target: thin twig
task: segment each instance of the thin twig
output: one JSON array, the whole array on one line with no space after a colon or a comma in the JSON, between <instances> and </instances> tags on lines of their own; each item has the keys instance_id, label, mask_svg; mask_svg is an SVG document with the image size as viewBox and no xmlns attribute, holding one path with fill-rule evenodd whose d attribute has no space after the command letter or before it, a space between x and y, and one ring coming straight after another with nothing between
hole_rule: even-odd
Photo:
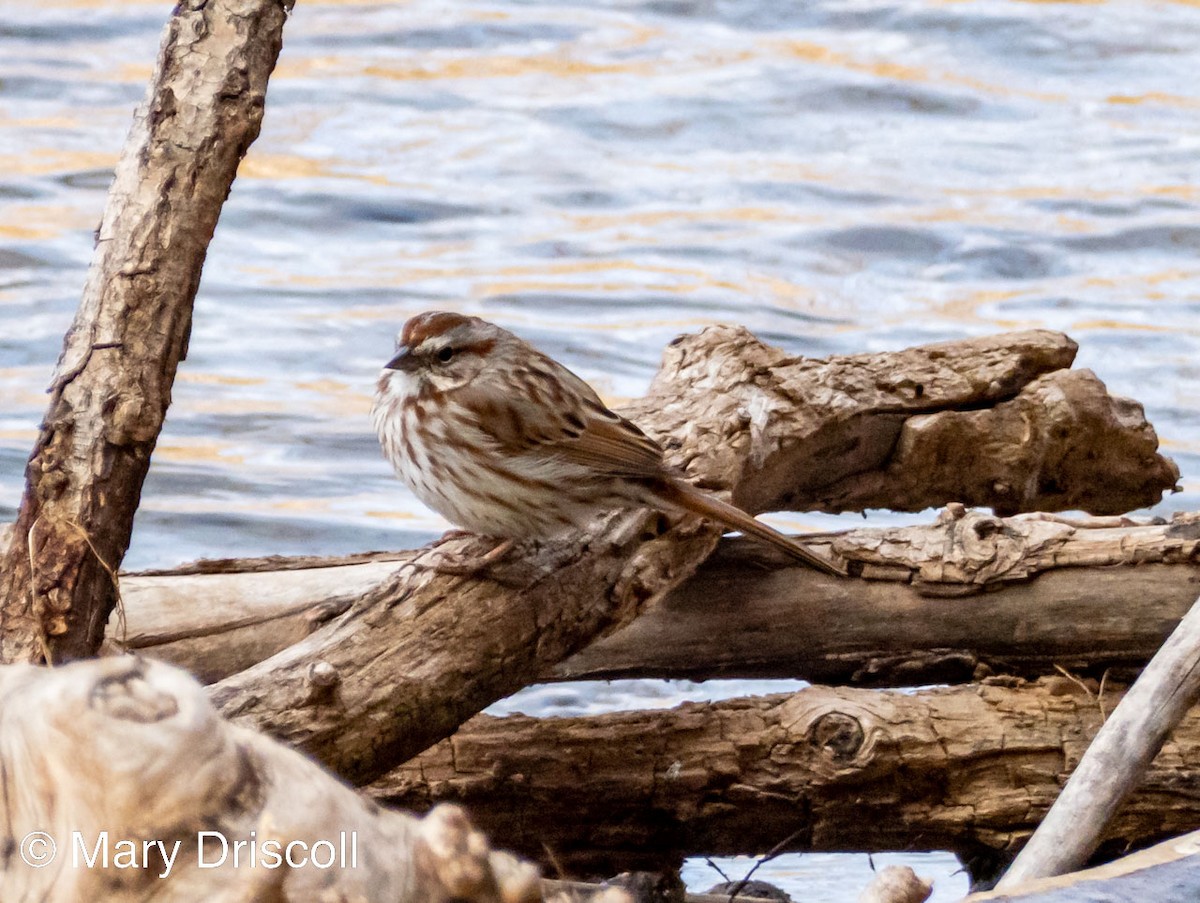
<instances>
[{"instance_id":1,"label":"thin twig","mask_svg":"<svg viewBox=\"0 0 1200 903\"><path fill-rule=\"evenodd\" d=\"M72 529L82 538L101 567L109 576L113 587L118 623L119 638L117 642L123 651L127 651L128 643L126 612L121 592L118 573L99 552L87 531L75 521L68 519L57 522ZM30 590L31 610L38 629L38 636L47 665L53 666L52 654L43 621L36 613L36 586L37 568L34 550L34 531L45 515L41 512L31 525L27 534L27 548L30 570Z\"/></svg>"},{"instance_id":2,"label":"thin twig","mask_svg":"<svg viewBox=\"0 0 1200 903\"><path fill-rule=\"evenodd\" d=\"M733 901L750 881L753 875L762 865L785 852L790 843L807 829L802 827L798 829L778 843L767 853L759 859L746 875L740 880L730 893L729 900Z\"/></svg>"},{"instance_id":3,"label":"thin twig","mask_svg":"<svg viewBox=\"0 0 1200 903\"><path fill-rule=\"evenodd\" d=\"M1097 702L1102 718L1102 722L1108 721L1108 714L1105 709L1103 703L1103 697L1105 690L1107 678L1110 672L1111 668L1106 668L1101 676L1097 698Z\"/></svg>"},{"instance_id":4,"label":"thin twig","mask_svg":"<svg viewBox=\"0 0 1200 903\"><path fill-rule=\"evenodd\" d=\"M705 857L705 862L715 871L716 871L725 883L731 882L728 876L716 863L711 857Z\"/></svg>"},{"instance_id":5,"label":"thin twig","mask_svg":"<svg viewBox=\"0 0 1200 903\"><path fill-rule=\"evenodd\" d=\"M1095 699L1096 695L1087 685L1084 681L1069 672L1060 665L1056 664L1053 667L1069 680L1081 688L1090 699Z\"/></svg>"}]
</instances>

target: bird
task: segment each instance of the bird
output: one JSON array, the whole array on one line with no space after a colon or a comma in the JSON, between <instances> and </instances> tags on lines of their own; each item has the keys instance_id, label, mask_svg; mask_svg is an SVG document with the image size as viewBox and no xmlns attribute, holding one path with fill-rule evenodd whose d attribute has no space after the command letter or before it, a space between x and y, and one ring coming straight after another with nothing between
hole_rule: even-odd
<instances>
[{"instance_id":1,"label":"bird","mask_svg":"<svg viewBox=\"0 0 1200 903\"><path fill-rule=\"evenodd\" d=\"M513 333L482 318L445 311L429 311L410 317L399 332L394 356L382 367L370 415L386 458L417 498L457 527L495 540L499 544L483 558L490 562L504 555L517 542L555 538L609 510L647 508L667 513L692 513L775 547L796 560L825 573L844 576L832 563L737 507L687 482L665 462L662 447L626 418L608 408L587 382Z\"/></svg>"}]
</instances>

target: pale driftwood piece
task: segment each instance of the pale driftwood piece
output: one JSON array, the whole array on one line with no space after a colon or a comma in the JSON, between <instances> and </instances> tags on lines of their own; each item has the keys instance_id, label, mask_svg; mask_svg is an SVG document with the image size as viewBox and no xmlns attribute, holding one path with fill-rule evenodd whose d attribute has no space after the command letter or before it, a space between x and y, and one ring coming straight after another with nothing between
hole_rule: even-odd
<instances>
[{"instance_id":1,"label":"pale driftwood piece","mask_svg":"<svg viewBox=\"0 0 1200 903\"><path fill-rule=\"evenodd\" d=\"M1137 903L1192 903L1200 898L1200 831L1171 839L1099 866L1055 877L1032 880L1009 889L978 893L968 896L962 903L987 903L1000 900L1012 903L1096 903L1102 901Z\"/></svg>"},{"instance_id":2,"label":"pale driftwood piece","mask_svg":"<svg viewBox=\"0 0 1200 903\"><path fill-rule=\"evenodd\" d=\"M5 805L0 808L0 834L8 852L0 860L0 880L5 900L36 900L51 903L103 900L107 903L244 903L251 900L302 903L321 900L369 900L373 903L531 903L542 898L536 868L492 849L457 807L438 807L423 819L380 809L305 758L275 742L220 719L198 684L186 674L163 664L127 657L79 663L52 670L15 665L0 669L0 718L4 739L0 760ZM288 843L297 868L275 867L268 854L286 852ZM252 840L258 867L250 863Z\"/></svg>"},{"instance_id":3,"label":"pale driftwood piece","mask_svg":"<svg viewBox=\"0 0 1200 903\"><path fill-rule=\"evenodd\" d=\"M858 898L858 903L924 903L932 893L933 883L921 878L908 866L888 866L880 871Z\"/></svg>"},{"instance_id":4,"label":"pale driftwood piece","mask_svg":"<svg viewBox=\"0 0 1200 903\"><path fill-rule=\"evenodd\" d=\"M880 686L964 681L993 672L1034 677L1060 668L1099 675L1105 668L1141 669L1191 605L1196 591L1194 563L1200 555L1200 515L1179 515L1169 523L1135 523L1109 518L1070 520L1034 515L1005 519L953 509L932 526L850 531L813 540L819 552L830 546L872 579L835 581L789 563L747 540L725 539L697 573L623 629L600 640L540 676L544 680L632 677L803 677L817 682ZM122 577L129 647L187 668L204 681L217 680L251 666L300 639L400 568L395 556L214 562L173 572ZM121 623L114 617L107 634L119 641ZM1114 604L1118 599L1137 599L1137 606Z\"/></svg>"},{"instance_id":5,"label":"pale driftwood piece","mask_svg":"<svg viewBox=\"0 0 1200 903\"><path fill-rule=\"evenodd\" d=\"M163 37L155 73L128 137L97 234L97 246L77 315L65 338L41 431L26 470L27 484L11 542L0 565L0 662L75 658L95 653L116 596L111 573L124 557L143 481L169 401L176 368L186 351L193 303L206 250L241 158L259 132L267 83L279 52L288 3L277 0L194 0L176 5Z\"/></svg>"},{"instance_id":6,"label":"pale driftwood piece","mask_svg":"<svg viewBox=\"0 0 1200 903\"><path fill-rule=\"evenodd\" d=\"M381 801L420 811L437 802L463 803L482 827L518 852L584 873L673 868L684 856L758 854L777 848L798 851L952 850L970 859L985 852L1003 856L1020 846L1037 825L1119 694L1108 687L1100 699L1064 676L1018 688L990 685L901 692L813 687L791 695L686 705L670 711L623 713L583 718L477 717L452 737L371 785L369 792ZM1200 712L1192 712L1178 727L1141 786L1106 831L1106 850L1121 850L1194 828L1200 821Z\"/></svg>"},{"instance_id":7,"label":"pale driftwood piece","mask_svg":"<svg viewBox=\"0 0 1200 903\"><path fill-rule=\"evenodd\" d=\"M997 885L1002 890L1036 878L1056 876L1080 868L1098 845L1108 822L1138 785L1171 731L1200 699L1200 604L1198 600L1127 692L1095 738L1041 825Z\"/></svg>"},{"instance_id":8,"label":"pale driftwood piece","mask_svg":"<svg viewBox=\"0 0 1200 903\"><path fill-rule=\"evenodd\" d=\"M304 640L213 687L213 697L224 713L300 747L354 782L365 782L452 732L466 717L529 683L603 632L617 628L688 576L716 545L716 528L687 520L654 539L665 518L611 515L579 540L544 547L495 567L480 580L438 575L428 569L444 551L481 550L463 539L414 554L396 577ZM1001 406L1031 380L1070 361L1075 345L1059 334L1035 331L820 362L795 361L759 342L743 329L715 327L671 343L648 396L631 412L640 425L664 440L669 459L710 489L728 491L754 508L781 508L821 491L810 487L847 478L841 467L852 457L866 468L866 459L848 451L878 428L896 441L907 415L947 408ZM1153 429L1116 415L1124 404L1100 393L1076 396L1090 413L1072 440L1080 450L1111 445L1141 449L1120 471L1106 471L1103 492L1092 493L1093 507L1133 489L1157 496L1174 482L1175 467L1154 453ZM1055 498L1068 485L1076 487L1075 498L1097 483L1097 474L1055 460L1041 463L1056 473ZM837 473L797 471L811 444L820 446L837 461ZM1030 421L1031 434L1054 430L1053 420ZM1046 496L1033 491L1023 502L1042 503ZM957 463L939 458L929 464L955 468ZM906 379L923 380L919 394Z\"/></svg>"},{"instance_id":9,"label":"pale driftwood piece","mask_svg":"<svg viewBox=\"0 0 1200 903\"><path fill-rule=\"evenodd\" d=\"M377 589L395 575L404 562L389 554L384 559L342 564L343 559L291 559L290 564L303 562L308 566L292 567L277 559L271 559L272 569L259 570L256 562L247 562L248 570L170 574L122 575L121 582L124 613L114 611L107 630L106 651L125 648L185 667L206 684L237 673L302 640L335 615L348 609L354 600Z\"/></svg>"}]
</instances>

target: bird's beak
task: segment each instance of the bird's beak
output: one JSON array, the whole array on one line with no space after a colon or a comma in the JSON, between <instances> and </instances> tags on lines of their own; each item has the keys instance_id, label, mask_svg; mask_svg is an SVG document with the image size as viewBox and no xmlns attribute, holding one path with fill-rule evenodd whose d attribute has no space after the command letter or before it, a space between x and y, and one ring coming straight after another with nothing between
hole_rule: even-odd
<instances>
[{"instance_id":1,"label":"bird's beak","mask_svg":"<svg viewBox=\"0 0 1200 903\"><path fill-rule=\"evenodd\" d=\"M415 359L410 350L407 346L402 346L393 358L385 365L385 369L402 371L407 372L415 368L416 363Z\"/></svg>"}]
</instances>

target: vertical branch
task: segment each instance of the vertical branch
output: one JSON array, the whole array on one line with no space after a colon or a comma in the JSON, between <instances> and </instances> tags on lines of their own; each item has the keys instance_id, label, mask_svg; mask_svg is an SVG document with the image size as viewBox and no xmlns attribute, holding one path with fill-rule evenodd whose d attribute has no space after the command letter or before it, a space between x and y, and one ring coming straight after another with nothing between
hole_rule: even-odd
<instances>
[{"instance_id":1,"label":"vertical branch","mask_svg":"<svg viewBox=\"0 0 1200 903\"><path fill-rule=\"evenodd\" d=\"M186 352L194 300L206 251L239 162L260 130L268 79L279 52L290 0L182 0L165 29L154 76L134 122L112 183L79 310L65 337L41 431L26 469L26 484L11 543L0 561L0 662L77 658L95 652L116 597L115 572L126 550L149 461L168 406L176 368Z\"/></svg>"}]
</instances>

